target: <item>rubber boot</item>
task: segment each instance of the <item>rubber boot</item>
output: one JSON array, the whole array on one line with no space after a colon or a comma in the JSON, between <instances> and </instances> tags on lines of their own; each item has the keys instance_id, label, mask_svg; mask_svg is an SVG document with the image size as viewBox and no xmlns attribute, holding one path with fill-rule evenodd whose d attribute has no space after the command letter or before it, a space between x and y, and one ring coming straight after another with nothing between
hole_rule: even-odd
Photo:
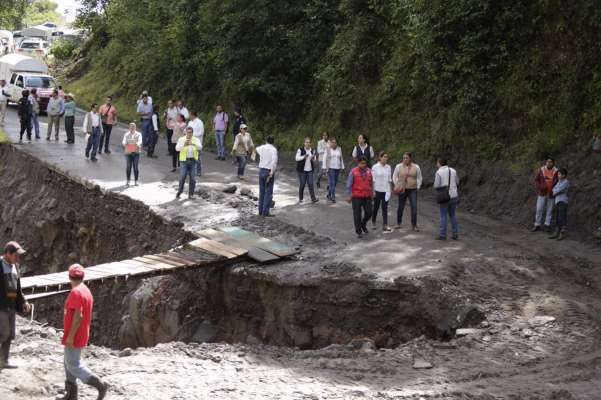
<instances>
[{"instance_id":1,"label":"rubber boot","mask_svg":"<svg viewBox=\"0 0 601 400\"><path fill-rule=\"evenodd\" d=\"M3 343L2 343L0 347L0 369L16 369L17 367L9 363L9 358L11 343L11 341L7 341Z\"/></svg>"},{"instance_id":2,"label":"rubber boot","mask_svg":"<svg viewBox=\"0 0 601 400\"><path fill-rule=\"evenodd\" d=\"M98 391L98 395L97 400L103 400L105 397L108 389L108 385L99 379L97 376L93 375L89 380L87 384L97 389Z\"/></svg>"},{"instance_id":3,"label":"rubber boot","mask_svg":"<svg viewBox=\"0 0 601 400\"><path fill-rule=\"evenodd\" d=\"M78 400L78 387L76 383L68 382L70 381L65 381L65 393L64 397L59 398L59 400Z\"/></svg>"}]
</instances>

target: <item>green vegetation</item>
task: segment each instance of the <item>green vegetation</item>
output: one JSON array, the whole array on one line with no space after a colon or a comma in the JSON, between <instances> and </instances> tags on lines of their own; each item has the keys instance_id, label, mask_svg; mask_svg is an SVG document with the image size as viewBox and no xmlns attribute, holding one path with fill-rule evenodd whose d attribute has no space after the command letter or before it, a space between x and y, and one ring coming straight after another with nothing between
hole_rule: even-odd
<instances>
[{"instance_id":1,"label":"green vegetation","mask_svg":"<svg viewBox=\"0 0 601 400\"><path fill-rule=\"evenodd\" d=\"M0 128L0 143L10 143L10 140L8 136L4 130Z\"/></svg>"},{"instance_id":2,"label":"green vegetation","mask_svg":"<svg viewBox=\"0 0 601 400\"><path fill-rule=\"evenodd\" d=\"M2 0L0 8L0 29L4 29L13 30L19 28L21 25L23 15L27 7L27 0Z\"/></svg>"},{"instance_id":3,"label":"green vegetation","mask_svg":"<svg viewBox=\"0 0 601 400\"><path fill-rule=\"evenodd\" d=\"M83 99L100 101L105 94L114 94L126 113L132 115L136 97L146 88L161 105L170 97L187 99L192 109L203 110L205 119L219 102L229 110L241 104L255 134L274 133L279 143L289 148L297 146L303 137L327 130L341 139L348 152L358 133L367 133L376 149L387 148L396 156L403 150L417 151L421 159L442 152L471 159L507 159L519 164L548 153L557 153L586 141L601 121L601 52L597 51L601 36L601 10L595 0L533 0L528 2L512 0L284 0L277 2L265 0L175 0L171 1L85 0L79 23L93 32L86 49L90 69L70 87Z\"/></svg>"},{"instance_id":4,"label":"green vegetation","mask_svg":"<svg viewBox=\"0 0 601 400\"><path fill-rule=\"evenodd\" d=\"M39 25L48 22L59 24L61 20L61 15L57 11L58 5L55 1L49 0L34 0L29 5L26 10L24 22L28 26Z\"/></svg>"},{"instance_id":5,"label":"green vegetation","mask_svg":"<svg viewBox=\"0 0 601 400\"><path fill-rule=\"evenodd\" d=\"M54 41L50 50L50 54L54 56L55 60L62 61L67 61L71 59L74 55L78 47L77 42L73 40L69 40L62 39L60 40Z\"/></svg>"}]
</instances>

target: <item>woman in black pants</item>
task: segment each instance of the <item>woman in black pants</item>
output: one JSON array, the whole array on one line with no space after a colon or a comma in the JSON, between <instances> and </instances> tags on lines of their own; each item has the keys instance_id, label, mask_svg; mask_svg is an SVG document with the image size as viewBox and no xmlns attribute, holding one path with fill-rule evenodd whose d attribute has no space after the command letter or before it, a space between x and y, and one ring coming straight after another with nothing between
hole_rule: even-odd
<instances>
[{"instance_id":1,"label":"woman in black pants","mask_svg":"<svg viewBox=\"0 0 601 400\"><path fill-rule=\"evenodd\" d=\"M383 227L383 232L391 232L391 230L388 226L388 204L391 193L391 184L392 180L391 167L387 164L388 160L388 154L384 152L379 152L379 161L372 167L372 171L374 192L374 205L372 217L372 225L373 229L376 229L376 218L381 204L382 209Z\"/></svg>"},{"instance_id":2,"label":"woman in black pants","mask_svg":"<svg viewBox=\"0 0 601 400\"><path fill-rule=\"evenodd\" d=\"M173 134L171 140L170 146L170 150L172 157L172 168L171 172L175 172L179 164L179 152L174 149L179 139L180 138L186 136L186 132L185 131L186 127L186 123L185 118L182 114L178 114L176 120L173 125Z\"/></svg>"}]
</instances>

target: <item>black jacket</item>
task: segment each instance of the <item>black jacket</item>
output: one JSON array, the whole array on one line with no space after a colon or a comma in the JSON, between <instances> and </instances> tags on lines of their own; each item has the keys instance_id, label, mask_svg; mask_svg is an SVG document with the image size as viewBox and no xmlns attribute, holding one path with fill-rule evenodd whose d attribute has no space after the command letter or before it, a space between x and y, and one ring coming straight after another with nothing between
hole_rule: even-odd
<instances>
[{"instance_id":1,"label":"black jacket","mask_svg":"<svg viewBox=\"0 0 601 400\"><path fill-rule=\"evenodd\" d=\"M22 314L23 310L23 307L26 302L26 300L22 292L20 274L17 281L17 299L15 300L7 298L6 287L7 285L5 275L2 269L1 260L0 262L0 310L11 310L15 309ZM19 267L17 265L17 270L19 274Z\"/></svg>"},{"instance_id":2,"label":"black jacket","mask_svg":"<svg viewBox=\"0 0 601 400\"><path fill-rule=\"evenodd\" d=\"M233 134L234 136L238 134L240 130L240 126L243 124L246 124L246 122L245 118L241 115L240 115L236 117L235 118L233 126Z\"/></svg>"},{"instance_id":3,"label":"black jacket","mask_svg":"<svg viewBox=\"0 0 601 400\"><path fill-rule=\"evenodd\" d=\"M30 118L32 111L32 107L31 103L28 98L29 97L23 97L19 100L18 105L18 114L20 118L21 121L28 121Z\"/></svg>"}]
</instances>

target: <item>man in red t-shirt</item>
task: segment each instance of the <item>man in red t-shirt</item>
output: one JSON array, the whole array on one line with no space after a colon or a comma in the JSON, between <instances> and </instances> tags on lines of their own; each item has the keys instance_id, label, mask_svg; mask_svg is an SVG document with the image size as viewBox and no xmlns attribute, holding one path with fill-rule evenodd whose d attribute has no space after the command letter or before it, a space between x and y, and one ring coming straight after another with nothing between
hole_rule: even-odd
<instances>
[{"instance_id":1,"label":"man in red t-shirt","mask_svg":"<svg viewBox=\"0 0 601 400\"><path fill-rule=\"evenodd\" d=\"M69 278L72 289L65 303L64 312L64 335L62 341L64 348L64 364L66 375L65 389L67 394L60 400L77 400L78 396L77 379L96 388L98 392L98 400L104 399L108 390L108 386L89 370L81 361L81 351L87 346L89 338L93 305L93 297L89 289L83 282L85 274L84 269L81 265L75 264L69 267Z\"/></svg>"}]
</instances>

